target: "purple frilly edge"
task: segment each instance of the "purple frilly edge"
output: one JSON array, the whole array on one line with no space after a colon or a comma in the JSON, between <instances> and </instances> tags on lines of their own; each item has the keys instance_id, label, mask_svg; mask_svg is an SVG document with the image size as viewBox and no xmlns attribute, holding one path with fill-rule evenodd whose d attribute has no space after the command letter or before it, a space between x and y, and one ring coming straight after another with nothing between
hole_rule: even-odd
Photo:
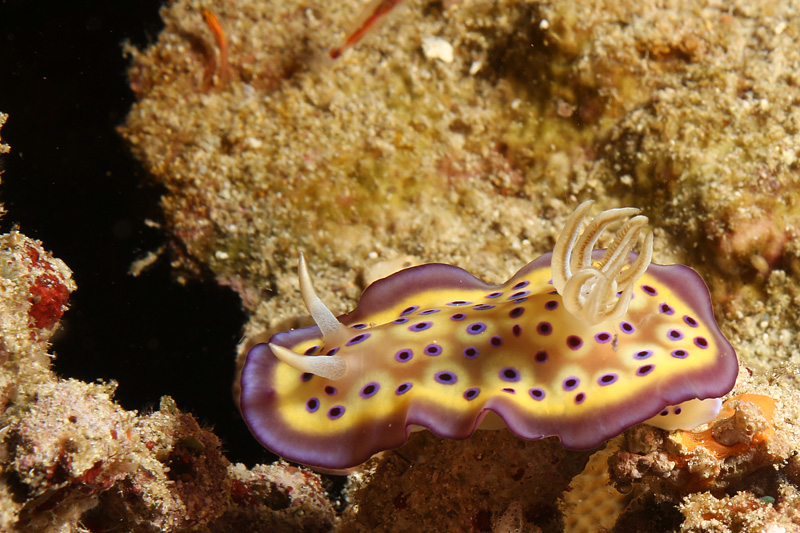
<instances>
[{"instance_id":1,"label":"purple frilly edge","mask_svg":"<svg viewBox=\"0 0 800 533\"><path fill-rule=\"evenodd\" d=\"M259 442L285 459L308 465L330 469L346 469L360 464L379 451L397 448L406 442L411 425L424 426L438 436L453 439L465 439L472 435L487 411L494 411L501 417L512 432L528 440L557 435L565 448L578 450L594 448L632 426L653 417L667 405L674 405L693 398L705 399L723 396L731 390L738 373L738 364L734 350L719 330L714 318L708 289L698 274L687 266L651 264L647 272L669 286L694 309L698 320L708 325L714 341L719 348L714 364L697 372L662 381L645 395L631 398L625 405L592 410L581 416L558 420L528 416L502 396L487 401L481 415L474 419L453 414L440 406L415 401L406 413L357 426L350 426L348 431L321 437L291 430L282 420L274 405L276 393L271 385L274 371L279 362L266 344L258 344L249 350L241 377L241 410L248 427ZM496 290L504 285L490 285L457 266L435 263L409 268L375 282L365 290L356 309L338 318L345 325L359 323L366 317L392 306L394 294L403 294L403 299L434 288L451 288ZM289 347L321 335L316 325L274 335L270 342ZM536 269L550 266L549 252L523 267L504 286Z\"/></svg>"}]
</instances>

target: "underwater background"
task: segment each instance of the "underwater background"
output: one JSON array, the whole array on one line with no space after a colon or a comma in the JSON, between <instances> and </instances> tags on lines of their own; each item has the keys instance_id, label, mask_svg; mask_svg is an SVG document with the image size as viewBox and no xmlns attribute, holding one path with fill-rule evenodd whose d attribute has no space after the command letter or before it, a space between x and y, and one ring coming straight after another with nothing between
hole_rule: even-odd
<instances>
[{"instance_id":1,"label":"underwater background","mask_svg":"<svg viewBox=\"0 0 800 533\"><path fill-rule=\"evenodd\" d=\"M797 2L572 2L463 0L390 2L232 1L181 0L172 2L48 5L33 14L23 1L0 4L0 112L9 115L2 130L3 228L0 267L2 333L0 387L0 530L41 531L435 530L470 531L660 531L795 531L800 525L798 332L800 99ZM623 206L641 207L654 231L654 263L681 263L698 271L708 286L716 320L740 358L740 375L715 433L689 434L636 425L599 450L567 451L554 438L528 441L505 429L479 432L463 442L415 432L404 447L377 455L346 478L322 476L298 465L279 462L251 436L237 409L235 374L250 347L276 333L312 324L297 288L297 253L305 252L320 296L336 315L350 311L368 284L404 267L437 261L457 265L490 283L500 283L549 250L576 205L591 198L597 211Z\"/></svg>"}]
</instances>

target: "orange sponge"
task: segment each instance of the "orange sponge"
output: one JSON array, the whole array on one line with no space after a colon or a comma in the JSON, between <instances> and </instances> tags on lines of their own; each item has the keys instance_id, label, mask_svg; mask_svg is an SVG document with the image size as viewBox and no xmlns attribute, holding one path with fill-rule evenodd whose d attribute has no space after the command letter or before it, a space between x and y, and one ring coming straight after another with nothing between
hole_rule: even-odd
<instances>
[{"instance_id":1,"label":"orange sponge","mask_svg":"<svg viewBox=\"0 0 800 533\"><path fill-rule=\"evenodd\" d=\"M673 435L676 440L690 451L699 446L706 448L718 459L739 455L765 441L769 440L774 436L775 432L771 425L776 407L774 399L768 396L755 394L743 394L732 397L725 401L719 414L706 430L695 433L687 431L681 431ZM722 436L721 424L736 417L738 402L750 402L760 408L767 423L765 427L755 428L749 442L731 442ZM741 433L748 436L747 427L743 427ZM741 422L746 426L748 421Z\"/></svg>"}]
</instances>

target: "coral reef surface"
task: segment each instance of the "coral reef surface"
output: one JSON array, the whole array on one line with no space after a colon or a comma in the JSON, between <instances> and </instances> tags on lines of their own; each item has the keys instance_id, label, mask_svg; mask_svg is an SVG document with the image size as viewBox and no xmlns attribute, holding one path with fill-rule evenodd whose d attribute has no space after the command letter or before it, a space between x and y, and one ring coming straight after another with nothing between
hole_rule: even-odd
<instances>
[{"instance_id":1,"label":"coral reef surface","mask_svg":"<svg viewBox=\"0 0 800 533\"><path fill-rule=\"evenodd\" d=\"M48 343L66 307L69 294L76 288L69 268L34 241L17 232L0 235L0 403L2 410L0 417L0 531L60 532L65 531L265 531L330 530L338 521L318 475L282 463L250 469L230 463L221 453L219 439L177 408L169 397L163 397L159 411L141 414L124 410L113 402L114 383L89 383L57 377L52 371Z\"/></svg>"},{"instance_id":2,"label":"coral reef surface","mask_svg":"<svg viewBox=\"0 0 800 533\"><path fill-rule=\"evenodd\" d=\"M800 303L797 186L798 67L796 2L613 2L509 0L407 1L334 62L326 59L357 21L361 4L322 5L307 1L218 3L183 0L162 9L167 28L150 48L131 51L130 79L138 99L121 131L138 157L167 190L163 204L173 241L169 255L180 275L209 274L238 291L251 317L240 353L273 333L309 323L297 289L295 266L299 250L306 253L323 299L338 313L350 309L376 268L406 260L456 263L490 282L502 280L536 256L551 249L558 229L578 202L593 197L602 209L622 205L641 206L656 228L656 263L682 262L700 271L711 289L718 321L753 377L751 393L775 397L779 414L785 399L799 394L790 365L800 363L797 342ZM632 492L616 527L623 531L626 524L657 531L701 527L702 507L736 496L737 485L750 492L761 471L788 459L786 450L798 448L793 425L776 424L774 436L738 455L702 459L702 445L663 470L661 476L703 476L687 494L651 477L625 484L625 469L616 472L615 484ZM372 460L369 475L356 475L344 528L390 527L406 517L426 514L405 496L421 489L417 476L432 480L439 468L407 461L408 470L396 470L406 447ZM475 482L461 478L459 502L434 497L440 528L456 530L464 525L459 509L487 510L472 528L486 531L509 524L550 529L561 527L531 508L569 514L569 500L525 503L491 488L491 504ZM452 457L446 471L479 474L481 467L452 452L491 442L480 437L460 444L430 441L431 453ZM786 525L795 519L786 510L796 480L789 465L777 470L776 513ZM640 453L631 443L673 442L663 434L635 428L615 457ZM223 51L202 17L202 9L213 10L226 36L227 72L220 72ZM736 526L717 511L708 530L744 530L747 518ZM756 409L741 401L728 431L736 438L739 420ZM394 472L392 490L371 490L388 472ZM737 500L738 510L764 494L748 492ZM474 456L489 457L507 432ZM696 463L721 471L710 478ZM425 484L432 495L443 492L435 485ZM399 498L390 506L376 496ZM617 490L603 480L601 491Z\"/></svg>"},{"instance_id":3,"label":"coral reef surface","mask_svg":"<svg viewBox=\"0 0 800 533\"><path fill-rule=\"evenodd\" d=\"M596 198L601 209L623 205L642 207L656 228L655 262L687 264L702 273L712 292L717 320L737 351L744 368L734 393L769 396L775 407L740 398L706 434L688 437L645 428L632 428L609 458L610 475L580 478L589 454L562 451L553 441L525 442L504 431L454 443L416 434L405 447L380 455L350 477L343 512L337 517L315 474L283 463L249 470L225 463L214 437L168 403L151 415L127 414L110 402L111 386L55 379L47 367L46 339L72 288L64 270L19 233L7 236L4 283L20 283L3 294L18 315L4 315L2 389L3 527L80 527L178 531L268 527L269 523L350 531L411 530L423 524L444 531L557 530L586 527L570 519L572 491L627 491L612 531L774 531L798 529L798 443L800 285L798 184L799 2L693 0L621 2L507 0L407 1L335 62L325 58L358 19L360 3L323 4L306 0L223 1L177 0L162 8L166 28L147 49L131 49L130 83L138 99L120 132L166 194L162 202L171 239L169 257L180 276L208 275L238 291L251 318L240 354L259 337L309 323L297 289L295 266L298 251L305 250L322 297L338 313L350 309L376 267L414 259L455 263L490 281L503 280L534 257L551 249L557 232L578 201ZM215 14L226 45L209 28L203 9ZM94 409L108 414L101 422L83 423ZM49 424L47 413L67 418ZM66 395L77 407L59 405Z\"/></svg>"}]
</instances>

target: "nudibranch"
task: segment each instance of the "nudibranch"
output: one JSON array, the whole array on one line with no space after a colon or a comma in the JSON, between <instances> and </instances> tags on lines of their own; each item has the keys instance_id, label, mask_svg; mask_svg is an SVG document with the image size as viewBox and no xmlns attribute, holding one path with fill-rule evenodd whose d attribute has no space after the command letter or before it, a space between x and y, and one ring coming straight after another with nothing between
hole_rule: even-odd
<instances>
[{"instance_id":1,"label":"nudibranch","mask_svg":"<svg viewBox=\"0 0 800 533\"><path fill-rule=\"evenodd\" d=\"M269 341L250 348L241 375L241 412L252 433L266 447L288 460L326 469L344 469L358 465L377 452L400 447L413 429L425 428L442 437L461 440L470 436L491 412L519 437L533 440L556 435L567 449L589 449L643 421L667 429L693 428L714 418L721 405L720 398L732 389L739 368L735 352L716 324L707 287L698 274L687 266L651 264L653 236L644 230L648 220L634 208L610 209L587 221L592 202L583 202L568 220L553 250L525 266L504 284L492 286L456 266L434 263L407 268L369 285L354 310L336 318L315 293L302 254L299 267L300 293L316 325L276 334ZM601 234L614 222L622 223L607 250L593 250Z\"/></svg>"}]
</instances>

